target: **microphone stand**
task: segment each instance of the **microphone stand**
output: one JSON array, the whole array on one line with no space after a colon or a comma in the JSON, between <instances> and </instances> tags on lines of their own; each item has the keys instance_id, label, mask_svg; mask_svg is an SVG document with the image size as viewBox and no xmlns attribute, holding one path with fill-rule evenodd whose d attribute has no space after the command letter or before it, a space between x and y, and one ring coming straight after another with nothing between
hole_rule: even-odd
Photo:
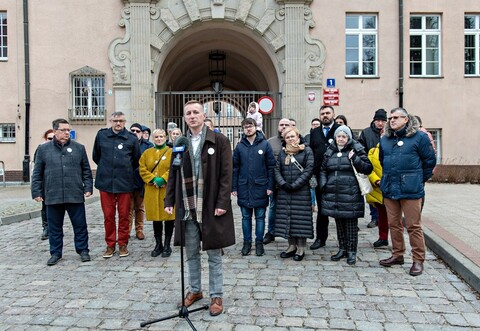
<instances>
[{"instance_id":1,"label":"microphone stand","mask_svg":"<svg viewBox=\"0 0 480 331\"><path fill-rule=\"evenodd\" d=\"M190 326L192 330L197 331L193 324L189 318L189 314L195 312L202 310L206 310L210 307L207 305L194 309L190 310L185 306L185 282L184 259L184 253L185 231L185 226L186 220L184 219L179 222L180 224L180 255L181 277L181 306L177 314L172 315L164 317L158 319L150 320L146 322L143 322L139 325L142 327L155 323L171 319L178 317L180 318L184 318ZM176 169L176 181L182 184L182 178L180 169ZM180 195L181 201L183 201L183 193L181 190Z\"/></svg>"}]
</instances>

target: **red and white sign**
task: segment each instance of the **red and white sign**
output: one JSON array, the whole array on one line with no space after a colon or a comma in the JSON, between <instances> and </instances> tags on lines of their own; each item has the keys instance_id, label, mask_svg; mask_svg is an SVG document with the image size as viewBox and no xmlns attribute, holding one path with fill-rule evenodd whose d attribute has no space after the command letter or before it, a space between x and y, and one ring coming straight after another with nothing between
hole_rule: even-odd
<instances>
[{"instance_id":1,"label":"red and white sign","mask_svg":"<svg viewBox=\"0 0 480 331\"><path fill-rule=\"evenodd\" d=\"M274 102L272 98L267 96L263 96L258 100L259 108L259 112L265 115L272 113L274 108Z\"/></svg>"},{"instance_id":2,"label":"red and white sign","mask_svg":"<svg viewBox=\"0 0 480 331\"><path fill-rule=\"evenodd\" d=\"M327 88L323 89L323 104L326 106L338 106L339 104L339 89L337 88Z\"/></svg>"}]
</instances>

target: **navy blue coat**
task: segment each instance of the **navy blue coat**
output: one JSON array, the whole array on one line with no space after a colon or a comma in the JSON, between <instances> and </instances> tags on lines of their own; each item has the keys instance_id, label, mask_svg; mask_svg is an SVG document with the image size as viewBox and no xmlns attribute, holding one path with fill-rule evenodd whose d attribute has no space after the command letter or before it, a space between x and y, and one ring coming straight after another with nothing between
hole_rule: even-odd
<instances>
[{"instance_id":1,"label":"navy blue coat","mask_svg":"<svg viewBox=\"0 0 480 331\"><path fill-rule=\"evenodd\" d=\"M276 162L272 148L261 132L257 132L255 140L251 145L244 135L241 140L237 145L233 153L233 171L232 192L237 192L237 199L238 205L242 207L253 208L267 207L269 202L269 198L267 194L267 190L273 191L275 185L274 174L274 170Z\"/></svg>"},{"instance_id":2,"label":"navy blue coat","mask_svg":"<svg viewBox=\"0 0 480 331\"><path fill-rule=\"evenodd\" d=\"M39 145L36 152L34 169L32 175L32 179L31 188L32 198L42 197L47 205L70 203L83 203L85 198L84 193L89 192L93 192L93 182L91 170L85 148L83 145L71 140L62 146L55 140Z\"/></svg>"},{"instance_id":3,"label":"navy blue coat","mask_svg":"<svg viewBox=\"0 0 480 331\"><path fill-rule=\"evenodd\" d=\"M142 191L142 197L143 195L144 187L144 183L139 173L139 168L135 168L134 179L134 189L137 191ZM142 138L139 142L140 151L140 155L142 155L144 151L154 146L155 145L151 142Z\"/></svg>"},{"instance_id":4,"label":"navy blue coat","mask_svg":"<svg viewBox=\"0 0 480 331\"><path fill-rule=\"evenodd\" d=\"M110 128L99 130L95 139L93 150L93 161L98 165L96 174L95 187L99 190L111 193L128 193L134 191L134 170L139 167L140 150L137 136L125 129L117 134Z\"/></svg>"},{"instance_id":5,"label":"navy blue coat","mask_svg":"<svg viewBox=\"0 0 480 331\"><path fill-rule=\"evenodd\" d=\"M404 128L395 132L390 127L388 122L387 124L385 134L380 142L380 152L379 156L383 169L383 174L380 187L384 197L395 200L406 199L417 199L421 198L425 195L424 188L424 184L433 174L433 170L436 164L436 160L435 153L428 137L424 132L420 131L417 122L408 114L409 120Z\"/></svg>"}]
</instances>

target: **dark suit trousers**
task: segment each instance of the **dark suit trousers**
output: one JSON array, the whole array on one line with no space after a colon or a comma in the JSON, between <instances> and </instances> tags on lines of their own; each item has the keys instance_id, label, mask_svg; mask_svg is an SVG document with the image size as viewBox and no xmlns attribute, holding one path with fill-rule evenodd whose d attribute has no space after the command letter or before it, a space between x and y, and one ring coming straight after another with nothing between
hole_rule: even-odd
<instances>
[{"instance_id":1,"label":"dark suit trousers","mask_svg":"<svg viewBox=\"0 0 480 331\"><path fill-rule=\"evenodd\" d=\"M328 236L328 232L329 220L328 216L322 215L321 212L321 200L322 196L321 191L320 191L318 186L315 188L315 192L317 204L317 208L318 212L317 211L316 230L316 239L321 241L324 242L327 240Z\"/></svg>"},{"instance_id":2,"label":"dark suit trousers","mask_svg":"<svg viewBox=\"0 0 480 331\"><path fill-rule=\"evenodd\" d=\"M48 225L50 249L50 254L53 255L62 256L63 246L63 228L65 212L67 212L71 221L74 233L74 243L76 252L80 254L83 250L89 251L88 246L88 235L85 210L85 206L84 203L67 203L63 204L46 205L47 211Z\"/></svg>"}]
</instances>

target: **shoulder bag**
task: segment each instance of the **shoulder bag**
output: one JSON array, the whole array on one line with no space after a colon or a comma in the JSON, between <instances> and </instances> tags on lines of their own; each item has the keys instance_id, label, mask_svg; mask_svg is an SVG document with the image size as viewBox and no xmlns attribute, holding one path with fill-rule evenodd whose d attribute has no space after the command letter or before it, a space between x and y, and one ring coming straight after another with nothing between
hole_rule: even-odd
<instances>
[{"instance_id":1,"label":"shoulder bag","mask_svg":"<svg viewBox=\"0 0 480 331\"><path fill-rule=\"evenodd\" d=\"M356 178L362 195L366 195L372 192L373 188L369 180L368 176L360 173L356 170L353 164L352 160L350 160Z\"/></svg>"}]
</instances>

